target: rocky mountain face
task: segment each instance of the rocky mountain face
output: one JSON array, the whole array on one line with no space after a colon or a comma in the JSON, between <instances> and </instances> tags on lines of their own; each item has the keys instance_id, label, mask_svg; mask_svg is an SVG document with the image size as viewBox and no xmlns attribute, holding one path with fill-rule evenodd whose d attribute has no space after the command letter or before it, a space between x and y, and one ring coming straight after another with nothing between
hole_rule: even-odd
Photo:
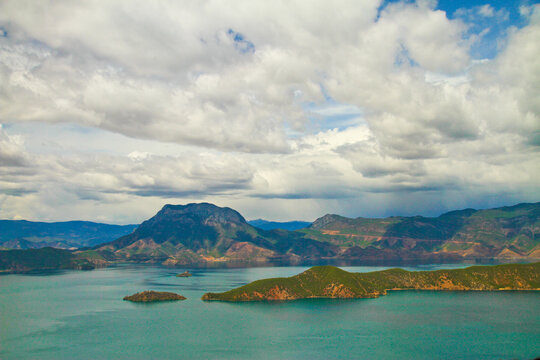
<instances>
[{"instance_id":1,"label":"rocky mountain face","mask_svg":"<svg viewBox=\"0 0 540 360\"><path fill-rule=\"evenodd\" d=\"M303 234L282 230L267 231L253 227L235 210L206 203L196 203L185 205L166 205L152 218L144 222L132 233L95 249L104 257L111 261L157 262L169 265L231 263L229 262L247 263L284 262L289 263L335 255L337 248L333 245L304 238Z\"/></svg>"},{"instance_id":2,"label":"rocky mountain face","mask_svg":"<svg viewBox=\"0 0 540 360\"><path fill-rule=\"evenodd\" d=\"M154 217L144 222L131 234L125 236L112 243L113 247L119 248L128 246L139 240L151 239L153 243L160 244L167 243L173 245L181 244L187 248L196 251L205 248L214 248L219 241L219 230L238 230L245 227L246 221L238 212L229 208L221 208L211 204L203 203L201 204L175 205L165 205Z\"/></svg>"}]
</instances>

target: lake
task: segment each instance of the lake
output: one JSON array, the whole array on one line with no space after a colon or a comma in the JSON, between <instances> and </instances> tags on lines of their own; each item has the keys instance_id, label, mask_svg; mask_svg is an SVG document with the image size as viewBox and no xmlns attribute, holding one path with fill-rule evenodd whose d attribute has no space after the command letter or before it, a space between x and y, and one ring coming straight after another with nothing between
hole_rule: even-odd
<instances>
[{"instance_id":1,"label":"lake","mask_svg":"<svg viewBox=\"0 0 540 360\"><path fill-rule=\"evenodd\" d=\"M540 292L461 292L397 291L376 299L337 300L333 299L313 299L288 302L240 303L205 302L199 300L205 292L222 292L261 278L291 276L304 271L308 267L276 267L233 269L190 269L194 276L180 279L176 274L185 270L153 266L126 265L89 271L63 271L33 274L0 276L0 359L361 359L531 359L540 355ZM185 301L148 304L139 304L122 301L123 296L150 289L176 292L188 297ZM424 265L405 269L418 270L464 267L464 265ZM348 271L362 272L380 270L386 267L341 267Z\"/></svg>"}]
</instances>

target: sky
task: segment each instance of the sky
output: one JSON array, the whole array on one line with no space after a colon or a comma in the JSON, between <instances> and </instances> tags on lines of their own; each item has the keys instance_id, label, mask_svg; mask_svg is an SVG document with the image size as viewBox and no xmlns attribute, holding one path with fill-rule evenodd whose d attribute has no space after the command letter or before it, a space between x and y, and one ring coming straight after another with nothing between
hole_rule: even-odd
<instances>
[{"instance_id":1,"label":"sky","mask_svg":"<svg viewBox=\"0 0 540 360\"><path fill-rule=\"evenodd\" d=\"M147 1L49 1L1 0L0 9L0 218L41 221L86 220L123 224L138 223L154 215L164 205L205 201L234 208L250 219L312 221L328 212L356 218L407 215L437 216L452 209L485 208L540 201L540 5L538 1L466 0L256 1L251 0Z\"/></svg>"}]
</instances>

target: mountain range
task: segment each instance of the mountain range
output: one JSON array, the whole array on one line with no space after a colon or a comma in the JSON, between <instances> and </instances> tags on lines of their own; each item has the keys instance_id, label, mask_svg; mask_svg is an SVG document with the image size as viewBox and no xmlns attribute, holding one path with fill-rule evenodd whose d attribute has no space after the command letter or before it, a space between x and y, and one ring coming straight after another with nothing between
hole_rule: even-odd
<instances>
[{"instance_id":1,"label":"mountain range","mask_svg":"<svg viewBox=\"0 0 540 360\"><path fill-rule=\"evenodd\" d=\"M86 247L91 247L108 242L112 241L122 236L130 233L138 227L138 225L115 225L85 221L49 222L36 222L24 220L0 220L0 249L36 249L46 247L50 247L64 249L74 249ZM257 219L246 222L251 225L264 230L282 229L294 231L309 226L311 222L297 221L279 222Z\"/></svg>"},{"instance_id":2,"label":"mountain range","mask_svg":"<svg viewBox=\"0 0 540 360\"><path fill-rule=\"evenodd\" d=\"M361 218L354 219L330 214L319 218L308 227L294 231L280 229L266 230L250 225L241 214L232 209L207 203L193 203L185 205L166 205L153 217L139 225L135 230L107 243L98 245L91 249L69 252L74 259L62 260L63 267L73 263L80 267L82 259L96 265L125 262L156 263L172 266L212 266L223 264L242 266L276 263L283 265L334 262L381 263L435 263L485 259L540 259L540 203L520 204L514 206L483 210L468 209L449 212L437 217L393 217L377 219ZM9 251L1 251L0 256L0 270L4 258L4 264L11 264ZM39 257L39 252L33 252L33 258Z\"/></svg>"},{"instance_id":3,"label":"mountain range","mask_svg":"<svg viewBox=\"0 0 540 360\"><path fill-rule=\"evenodd\" d=\"M381 255L388 258L415 256L419 255L466 258L540 258L540 203L525 203L512 206L481 210L468 209L448 212L438 217L391 217L379 219L361 218L352 219L336 215L326 215L318 219L309 227L300 231L308 238L338 246L347 249L343 254L347 258L366 256L366 252L376 249L382 251Z\"/></svg>"},{"instance_id":4,"label":"mountain range","mask_svg":"<svg viewBox=\"0 0 540 360\"><path fill-rule=\"evenodd\" d=\"M70 249L95 246L103 243L112 241L121 236L131 233L138 225L113 225L84 221L50 222L35 222L23 220L0 220L0 248L21 249L36 248L40 248L48 246L57 248Z\"/></svg>"},{"instance_id":5,"label":"mountain range","mask_svg":"<svg viewBox=\"0 0 540 360\"><path fill-rule=\"evenodd\" d=\"M367 262L387 261L436 262L483 258L540 258L538 235L540 228L540 203L485 210L469 209L449 212L438 217L393 217L381 219L349 218L336 215L326 215L318 219L306 228L295 231L279 230L265 230L252 226L235 210L206 203L182 205L167 205L152 218L144 222L132 233L95 249L108 261L158 262L168 265L231 263L255 263L278 262L290 264L331 260L357 260Z\"/></svg>"}]
</instances>

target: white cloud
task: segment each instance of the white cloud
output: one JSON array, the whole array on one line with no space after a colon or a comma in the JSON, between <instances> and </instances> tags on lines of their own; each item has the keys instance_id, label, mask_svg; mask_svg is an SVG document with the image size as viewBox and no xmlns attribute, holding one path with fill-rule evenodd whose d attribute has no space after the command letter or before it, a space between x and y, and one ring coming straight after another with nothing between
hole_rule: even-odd
<instances>
[{"instance_id":1,"label":"white cloud","mask_svg":"<svg viewBox=\"0 0 540 360\"><path fill-rule=\"evenodd\" d=\"M176 2L26 1L1 1L0 7L0 87L0 121L9 125L0 132L0 216L58 220L69 216L129 222L149 216L165 202L210 201L247 211L246 217L295 218L311 219L328 211L363 216L418 212L430 213L455 207L496 204L496 195L502 201L538 200L540 128L540 46L540 6L521 9L530 22L523 28L509 31L506 47L491 61L470 60L467 15L503 19L506 15L488 5L464 11L463 20L450 20L443 11L435 10L433 1L391 3L378 13L380 1L304 2Z\"/></svg>"},{"instance_id":2,"label":"white cloud","mask_svg":"<svg viewBox=\"0 0 540 360\"><path fill-rule=\"evenodd\" d=\"M491 17L494 16L495 12L493 7L491 5L487 4L484 5L479 7L478 9L478 13L482 15L487 17Z\"/></svg>"},{"instance_id":3,"label":"white cloud","mask_svg":"<svg viewBox=\"0 0 540 360\"><path fill-rule=\"evenodd\" d=\"M435 12L425 5L392 6L374 23L378 1L309 4L304 2L266 4L247 2L234 7L214 2L202 3L197 6L178 6L164 2L157 5L114 2L98 6L93 2L66 3L58 2L26 3L8 1L3 3L0 21L7 22L9 36L2 39L6 58L2 62L7 66L9 94L18 101L5 101L0 114L4 121L24 121L75 122L124 134L128 136L245 152L289 152L284 124L295 129L302 129L307 118L301 102L323 102L320 84L333 84L335 70L342 69L340 62L363 63L362 74L374 72L380 79L393 66L394 58L405 48L412 60L429 69L456 72L467 62L466 49L460 45L460 24L447 21L442 12ZM255 52L239 51L232 34L239 34L253 44ZM377 66L381 58L388 62L384 68ZM302 94L300 100L293 94Z\"/></svg>"},{"instance_id":4,"label":"white cloud","mask_svg":"<svg viewBox=\"0 0 540 360\"><path fill-rule=\"evenodd\" d=\"M28 161L27 156L24 154L22 137L18 136L11 136L6 133L3 129L2 124L0 124L0 162L3 167L21 167L25 165Z\"/></svg>"}]
</instances>

